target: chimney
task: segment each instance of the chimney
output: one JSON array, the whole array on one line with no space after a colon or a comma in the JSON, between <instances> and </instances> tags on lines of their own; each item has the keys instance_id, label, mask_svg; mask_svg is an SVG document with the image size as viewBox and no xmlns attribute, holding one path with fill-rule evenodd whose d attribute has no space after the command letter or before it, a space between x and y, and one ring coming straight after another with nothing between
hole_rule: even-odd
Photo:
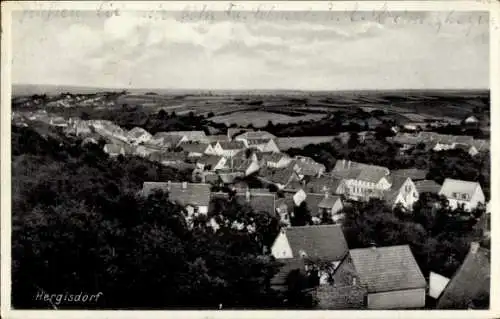
<instances>
[{"instance_id":1,"label":"chimney","mask_svg":"<svg viewBox=\"0 0 500 319\"><path fill-rule=\"evenodd\" d=\"M182 189L187 189L187 182L182 182Z\"/></svg>"},{"instance_id":2,"label":"chimney","mask_svg":"<svg viewBox=\"0 0 500 319\"><path fill-rule=\"evenodd\" d=\"M327 191L329 190L325 191L325 198L329 198L329 191Z\"/></svg>"},{"instance_id":3,"label":"chimney","mask_svg":"<svg viewBox=\"0 0 500 319\"><path fill-rule=\"evenodd\" d=\"M352 277L352 285L355 286L357 285L357 278L356 277Z\"/></svg>"},{"instance_id":4,"label":"chimney","mask_svg":"<svg viewBox=\"0 0 500 319\"><path fill-rule=\"evenodd\" d=\"M472 242L470 247L470 251L472 254L476 254L480 246L478 242Z\"/></svg>"},{"instance_id":5,"label":"chimney","mask_svg":"<svg viewBox=\"0 0 500 319\"><path fill-rule=\"evenodd\" d=\"M375 242L371 242L370 245L372 251L375 251L377 247L376 248L376 243Z\"/></svg>"}]
</instances>

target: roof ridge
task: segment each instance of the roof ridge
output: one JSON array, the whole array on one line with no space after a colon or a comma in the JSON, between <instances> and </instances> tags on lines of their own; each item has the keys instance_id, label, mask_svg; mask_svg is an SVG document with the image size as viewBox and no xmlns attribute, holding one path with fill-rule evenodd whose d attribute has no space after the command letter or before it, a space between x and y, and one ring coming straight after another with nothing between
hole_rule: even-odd
<instances>
[{"instance_id":1,"label":"roof ridge","mask_svg":"<svg viewBox=\"0 0 500 319\"><path fill-rule=\"evenodd\" d=\"M301 228L341 228L341 225L336 224L333 224L329 225L312 225L294 226L286 228L287 230Z\"/></svg>"}]
</instances>

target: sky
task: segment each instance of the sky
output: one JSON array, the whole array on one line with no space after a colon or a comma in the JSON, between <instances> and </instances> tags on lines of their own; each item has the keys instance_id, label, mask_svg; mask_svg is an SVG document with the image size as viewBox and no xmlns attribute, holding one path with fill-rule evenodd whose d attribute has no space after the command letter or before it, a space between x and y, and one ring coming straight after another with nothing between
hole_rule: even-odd
<instances>
[{"instance_id":1,"label":"sky","mask_svg":"<svg viewBox=\"0 0 500 319\"><path fill-rule=\"evenodd\" d=\"M230 17L222 12L198 14L182 12L168 13L121 12L110 16L97 16L95 12L76 11L65 17L47 17L43 12L19 13L13 14L12 37L12 81L16 84L65 85L117 88L136 88L236 90L269 89L306 90L475 89L489 89L489 50L488 13L468 12L386 12L380 15L369 12L274 12L266 16L248 12L233 12Z\"/></svg>"}]
</instances>

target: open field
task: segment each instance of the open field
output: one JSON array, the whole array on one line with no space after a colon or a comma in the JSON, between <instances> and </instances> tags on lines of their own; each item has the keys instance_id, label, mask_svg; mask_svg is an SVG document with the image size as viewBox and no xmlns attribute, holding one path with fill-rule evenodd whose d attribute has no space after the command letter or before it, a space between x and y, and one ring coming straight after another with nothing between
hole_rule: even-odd
<instances>
[{"instance_id":1,"label":"open field","mask_svg":"<svg viewBox=\"0 0 500 319\"><path fill-rule=\"evenodd\" d=\"M237 124L241 126L246 126L250 124L256 127L263 127L267 125L269 120L275 124L280 123L296 123L302 121L318 120L324 117L326 115L318 114L311 114L300 116L288 116L288 115L262 111L251 111L249 112L237 112L225 115L217 116L213 117L208 120L218 123L224 123L227 125L233 124Z\"/></svg>"}]
</instances>

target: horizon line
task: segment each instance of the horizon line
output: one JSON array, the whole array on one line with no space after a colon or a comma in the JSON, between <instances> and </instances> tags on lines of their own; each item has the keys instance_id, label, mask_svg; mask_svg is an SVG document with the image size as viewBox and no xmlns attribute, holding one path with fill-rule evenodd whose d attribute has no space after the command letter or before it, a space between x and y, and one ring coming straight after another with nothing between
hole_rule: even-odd
<instances>
[{"instance_id":1,"label":"horizon line","mask_svg":"<svg viewBox=\"0 0 500 319\"><path fill-rule=\"evenodd\" d=\"M375 88L340 89L309 89L265 88L232 89L230 88L225 89L219 88L172 88L150 87L152 88L136 87L131 88L123 87L116 87L76 85L60 84L44 84L22 83L11 83L11 87L20 86L57 87L65 88L84 89L109 90L129 91L130 90L153 91L158 90L169 91L215 91L213 92L222 91L245 91L249 92L254 91L284 91L307 92L350 92L373 91L490 91L491 87L481 88L402 88L383 88L379 89Z\"/></svg>"}]
</instances>

